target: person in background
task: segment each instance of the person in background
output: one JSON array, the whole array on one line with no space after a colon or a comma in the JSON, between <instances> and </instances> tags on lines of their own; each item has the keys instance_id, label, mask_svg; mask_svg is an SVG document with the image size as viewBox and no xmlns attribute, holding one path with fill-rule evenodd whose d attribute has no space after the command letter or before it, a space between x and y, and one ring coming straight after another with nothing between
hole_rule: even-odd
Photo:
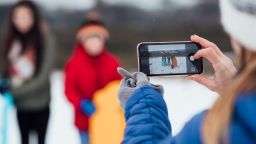
<instances>
[{"instance_id":1,"label":"person in background","mask_svg":"<svg viewBox=\"0 0 256 144\"><path fill-rule=\"evenodd\" d=\"M77 33L77 41L75 45L74 52L70 59L67 63L65 73L66 73L65 86L65 93L68 99L74 107L75 113L75 124L79 131L81 139L82 144L89 144L89 118L92 116L96 109L92 102L94 94L96 91L102 88L112 81L121 79L120 75L116 71L116 69L120 64L116 57L107 51L105 47L106 46L106 42L109 38L109 33L107 28L104 23L100 20L100 16L94 12L88 15L84 23L82 24Z\"/></svg>"},{"instance_id":2,"label":"person in background","mask_svg":"<svg viewBox=\"0 0 256 144\"><path fill-rule=\"evenodd\" d=\"M233 48L241 66L238 73L231 60L221 52L221 50L213 43L196 35L191 36L191 41L199 43L203 48L194 55L196 59L203 57L210 61L213 67L215 72L213 76L209 77L202 75L197 75L189 76L188 78L196 81L214 91L219 92L220 97L208 111L204 111L196 115L188 122L177 136L173 137L166 104L163 98L163 91L161 87L152 85L145 74L140 72L131 74L123 69L118 69L123 78L119 92L119 97L121 105L125 111L126 126L123 144L151 144L155 143L168 144L198 144L202 143L211 144L219 144L223 143L238 144L256 144L256 52L256 4L254 0L220 0L221 15L222 23L226 32L229 34Z\"/></svg>"},{"instance_id":3,"label":"person in background","mask_svg":"<svg viewBox=\"0 0 256 144\"><path fill-rule=\"evenodd\" d=\"M4 67L3 65L1 75L5 82L1 82L6 88L6 80L8 80L9 87L8 90L12 94L17 110L17 116L21 137L22 144L29 144L29 134L33 131L38 135L38 144L44 144L49 116L50 91L49 78L54 59L54 54L55 44L51 36L47 32L46 28L42 26L42 21L37 7L32 1L21 1L12 6L10 13L9 21L6 38L6 43L4 51Z\"/></svg>"}]
</instances>

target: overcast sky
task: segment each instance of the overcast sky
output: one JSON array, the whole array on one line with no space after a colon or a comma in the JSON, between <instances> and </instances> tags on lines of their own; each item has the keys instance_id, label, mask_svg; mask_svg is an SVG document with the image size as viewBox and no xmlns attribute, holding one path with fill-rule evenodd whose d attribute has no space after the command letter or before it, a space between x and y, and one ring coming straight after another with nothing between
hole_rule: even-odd
<instances>
[{"instance_id":1,"label":"overcast sky","mask_svg":"<svg viewBox=\"0 0 256 144\"><path fill-rule=\"evenodd\" d=\"M96 0L33 0L39 3L43 6L47 8L54 9L62 8L69 9L89 9L94 7L95 5ZM163 0L102 0L108 4L113 5L125 4L135 6L139 8L145 9L148 10L155 10L161 8ZM169 0L174 2L181 6L190 6L194 5L200 1L201 0ZM13 3L19 1L17 0L0 0L0 4L3 3Z\"/></svg>"}]
</instances>

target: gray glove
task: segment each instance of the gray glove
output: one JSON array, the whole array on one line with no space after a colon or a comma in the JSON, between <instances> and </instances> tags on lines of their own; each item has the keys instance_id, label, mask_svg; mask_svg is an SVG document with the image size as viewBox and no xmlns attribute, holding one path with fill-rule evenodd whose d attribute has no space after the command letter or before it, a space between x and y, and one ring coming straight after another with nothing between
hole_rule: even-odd
<instances>
[{"instance_id":1,"label":"gray glove","mask_svg":"<svg viewBox=\"0 0 256 144\"><path fill-rule=\"evenodd\" d=\"M140 72L136 72L132 74L125 70L125 69L118 67L120 68L117 68L118 73L124 78L122 79L118 93L118 96L120 104L122 108L125 108L125 105L127 101L134 91L139 88L143 86L148 85L153 87L157 90L162 94L164 93L163 88L161 85L154 85L150 83L148 78L144 73Z\"/></svg>"}]
</instances>

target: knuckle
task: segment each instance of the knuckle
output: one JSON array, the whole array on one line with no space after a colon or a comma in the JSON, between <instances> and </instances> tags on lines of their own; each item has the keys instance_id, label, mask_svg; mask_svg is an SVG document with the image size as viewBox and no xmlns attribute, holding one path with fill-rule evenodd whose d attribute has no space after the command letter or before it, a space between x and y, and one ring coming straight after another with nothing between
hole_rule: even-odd
<instances>
[{"instance_id":1,"label":"knuckle","mask_svg":"<svg viewBox=\"0 0 256 144\"><path fill-rule=\"evenodd\" d=\"M204 82L203 81L202 77L197 77L196 81L198 81L200 83Z\"/></svg>"},{"instance_id":2,"label":"knuckle","mask_svg":"<svg viewBox=\"0 0 256 144\"><path fill-rule=\"evenodd\" d=\"M204 51L204 56L206 57L210 57L208 56L212 53L212 49L209 48Z\"/></svg>"},{"instance_id":3,"label":"knuckle","mask_svg":"<svg viewBox=\"0 0 256 144\"><path fill-rule=\"evenodd\" d=\"M211 46L215 48L218 48L216 44L212 42L211 41Z\"/></svg>"}]
</instances>

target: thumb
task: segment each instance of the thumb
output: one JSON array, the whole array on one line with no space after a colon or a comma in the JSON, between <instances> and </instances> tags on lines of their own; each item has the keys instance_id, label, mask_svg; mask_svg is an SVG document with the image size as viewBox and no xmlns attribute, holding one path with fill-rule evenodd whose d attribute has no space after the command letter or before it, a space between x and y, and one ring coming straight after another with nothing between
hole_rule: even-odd
<instances>
[{"instance_id":1,"label":"thumb","mask_svg":"<svg viewBox=\"0 0 256 144\"><path fill-rule=\"evenodd\" d=\"M200 75L191 75L193 76L189 76L188 79L191 80L195 81L203 85L209 89L211 90L215 90L216 86L216 84L213 80L206 76Z\"/></svg>"}]
</instances>

